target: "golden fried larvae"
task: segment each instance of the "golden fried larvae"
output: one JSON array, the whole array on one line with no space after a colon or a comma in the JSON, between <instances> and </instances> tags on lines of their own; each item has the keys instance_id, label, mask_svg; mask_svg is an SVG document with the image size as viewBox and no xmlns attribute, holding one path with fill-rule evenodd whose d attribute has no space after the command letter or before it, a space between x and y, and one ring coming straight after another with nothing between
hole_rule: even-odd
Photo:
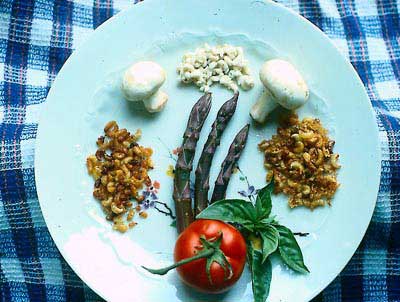
<instances>
[{"instance_id":1,"label":"golden fried larvae","mask_svg":"<svg viewBox=\"0 0 400 302\"><path fill-rule=\"evenodd\" d=\"M330 205L332 199L339 185L337 178L337 170L341 167L338 163L339 154L333 153L334 141L329 139L328 132L322 125L319 119L307 118L300 121L297 115L293 114L286 119L271 140L264 140L259 144L259 148L264 154L264 165L268 169L267 178L267 182L274 178L275 184L275 193L283 192L289 196L289 207L305 206L313 209L319 206Z\"/></svg>"},{"instance_id":2,"label":"golden fried larvae","mask_svg":"<svg viewBox=\"0 0 400 302\"><path fill-rule=\"evenodd\" d=\"M139 203L143 200L143 196L138 193L143 187L143 185L151 186L151 180L147 172L154 167L151 159L152 149L140 146L137 142L141 135L140 129L133 135L125 129L120 129L115 121L111 121L106 124L104 131L105 135L98 138L97 143L98 148L95 155L90 155L86 161L88 172L95 180L93 196L100 201L107 219L114 222L114 229L124 232L136 225L132 220L135 212L133 208L131 199L135 199ZM124 217L127 212L126 219L128 223L124 223Z\"/></svg>"}]
</instances>

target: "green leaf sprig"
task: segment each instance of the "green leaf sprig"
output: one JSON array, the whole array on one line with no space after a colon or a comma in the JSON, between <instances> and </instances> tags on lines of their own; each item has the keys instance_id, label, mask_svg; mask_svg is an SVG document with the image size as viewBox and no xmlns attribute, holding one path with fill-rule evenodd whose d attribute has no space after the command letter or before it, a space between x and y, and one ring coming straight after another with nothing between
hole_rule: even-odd
<instances>
[{"instance_id":1,"label":"green leaf sprig","mask_svg":"<svg viewBox=\"0 0 400 302\"><path fill-rule=\"evenodd\" d=\"M300 273L310 273L304 262L303 255L292 231L288 228L279 224L271 214L272 207L271 194L273 190L273 181L258 192L254 203L254 198L249 201L238 199L226 199L218 201L209 206L196 217L202 219L213 219L238 224L240 225L240 229L247 239L248 261L251 273L253 293L255 302L262 302L266 301L269 292L272 275L271 263L268 256L277 251L284 263L291 269Z\"/></svg>"}]
</instances>

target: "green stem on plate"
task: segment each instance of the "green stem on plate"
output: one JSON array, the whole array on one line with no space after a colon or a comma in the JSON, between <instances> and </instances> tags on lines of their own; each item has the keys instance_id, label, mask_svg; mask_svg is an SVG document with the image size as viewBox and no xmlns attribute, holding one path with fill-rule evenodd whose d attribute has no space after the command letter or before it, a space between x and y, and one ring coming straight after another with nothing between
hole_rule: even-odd
<instances>
[{"instance_id":1,"label":"green stem on plate","mask_svg":"<svg viewBox=\"0 0 400 302\"><path fill-rule=\"evenodd\" d=\"M188 263L202 258L206 258L210 256L215 252L213 248L209 249L200 251L199 253L192 257L184 259L173 264L167 267L159 269L153 269L147 268L143 266L142 267L151 273L160 275L164 275L171 270L175 268Z\"/></svg>"}]
</instances>

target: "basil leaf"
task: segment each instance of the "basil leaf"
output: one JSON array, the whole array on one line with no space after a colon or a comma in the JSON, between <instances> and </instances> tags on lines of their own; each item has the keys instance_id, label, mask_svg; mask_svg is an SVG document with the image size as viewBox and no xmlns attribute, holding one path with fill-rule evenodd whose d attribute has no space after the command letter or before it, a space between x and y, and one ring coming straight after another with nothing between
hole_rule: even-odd
<instances>
[{"instance_id":1,"label":"basil leaf","mask_svg":"<svg viewBox=\"0 0 400 302\"><path fill-rule=\"evenodd\" d=\"M265 262L268 256L272 253L278 248L279 234L275 227L271 225L266 225L260 233L263 242L262 247L262 256L263 254L262 262Z\"/></svg>"},{"instance_id":2,"label":"basil leaf","mask_svg":"<svg viewBox=\"0 0 400 302\"><path fill-rule=\"evenodd\" d=\"M280 225L273 225L278 230L279 234L279 240L278 249L281 256L283 260L291 269L300 273L309 273L309 269L305 266L302 253L300 248L291 230L284 226Z\"/></svg>"},{"instance_id":3,"label":"basil leaf","mask_svg":"<svg viewBox=\"0 0 400 302\"><path fill-rule=\"evenodd\" d=\"M264 218L257 222L256 224L258 229L263 229L266 225L277 224L279 223L275 220L276 216L277 215L272 215L274 216L269 216L268 218Z\"/></svg>"},{"instance_id":4,"label":"basil leaf","mask_svg":"<svg viewBox=\"0 0 400 302\"><path fill-rule=\"evenodd\" d=\"M270 260L268 258L263 264L262 258L263 256L261 252L252 248L251 243L248 246L248 251L247 255L251 273L253 294L254 298L254 302L265 302L269 294L270 287L272 275L272 268Z\"/></svg>"},{"instance_id":5,"label":"basil leaf","mask_svg":"<svg viewBox=\"0 0 400 302\"><path fill-rule=\"evenodd\" d=\"M242 225L248 229L252 231L256 216L254 206L249 202L239 199L227 199L219 201L212 204L202 211L196 218L203 219L212 219L219 220L227 222L233 222L238 223Z\"/></svg>"},{"instance_id":6,"label":"basil leaf","mask_svg":"<svg viewBox=\"0 0 400 302\"><path fill-rule=\"evenodd\" d=\"M259 191L257 195L255 207L256 207L258 221L264 218L266 218L270 215L272 207L271 194L273 190L273 182L271 181L270 183Z\"/></svg>"}]
</instances>

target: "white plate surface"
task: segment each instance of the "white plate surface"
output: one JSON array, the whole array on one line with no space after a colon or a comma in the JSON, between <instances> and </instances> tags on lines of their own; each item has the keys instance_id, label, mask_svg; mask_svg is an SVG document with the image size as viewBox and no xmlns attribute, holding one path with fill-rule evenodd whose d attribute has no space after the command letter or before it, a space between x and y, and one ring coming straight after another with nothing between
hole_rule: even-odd
<instances>
[{"instance_id":1,"label":"white plate surface","mask_svg":"<svg viewBox=\"0 0 400 302\"><path fill-rule=\"evenodd\" d=\"M141 220L137 227L123 236L112 231L99 206L92 196L93 181L86 172L85 157L95 151L95 141L107 121L116 120L121 126L133 131L140 127L143 132L142 145L150 146L156 151L153 157L156 167L150 175L161 183L160 198L172 206L172 179L166 175L167 167L174 162L168 157L168 150L179 146L191 107L201 94L193 87L184 87L178 84L175 69L183 53L207 42L211 44L226 43L243 46L256 81L254 89L248 92L241 92L237 111L224 135L214 161L212 179L217 175L219 166L235 133L246 123L251 122L247 112L261 91L258 75L260 64L268 58L278 57L290 60L303 74L311 89L311 100L299 112L300 116L312 116L320 118L336 142L335 151L339 153L342 166L339 175L341 186L334 199L332 207L317 209L312 212L306 209L288 209L285 196L275 196L273 202L273 212L281 222L296 231L311 232L310 236L299 239L310 274L305 276L292 273L274 258L272 284L269 301L308 301L332 281L350 259L363 237L374 208L380 177L380 152L377 128L371 105L360 80L352 67L338 52L325 35L303 18L272 2L235 0L227 1L149 0L121 13L104 24L70 58L60 72L49 93L45 110L39 127L36 156L36 181L41 206L48 228L61 253L79 276L92 288L108 301L234 301L251 302L253 297L247 269L238 284L226 294L211 297L199 294L182 285L174 271L163 277L149 275L141 269L141 264L153 267L171 263L176 230L169 226L171 219L151 209L148 220ZM166 69L168 77L164 87L171 98L163 113L151 116L124 101L118 89L122 70L131 63L143 59L155 60ZM271 122L264 127L251 127L248 143L239 165L255 187L264 186L265 172L262 165L263 158L257 149L257 143L263 138L270 138L276 129L276 123ZM206 138L207 133L218 109L231 93L218 87L213 87L213 106L199 142L200 149ZM233 197L246 186L236 173L230 184L228 196Z\"/></svg>"}]
</instances>

